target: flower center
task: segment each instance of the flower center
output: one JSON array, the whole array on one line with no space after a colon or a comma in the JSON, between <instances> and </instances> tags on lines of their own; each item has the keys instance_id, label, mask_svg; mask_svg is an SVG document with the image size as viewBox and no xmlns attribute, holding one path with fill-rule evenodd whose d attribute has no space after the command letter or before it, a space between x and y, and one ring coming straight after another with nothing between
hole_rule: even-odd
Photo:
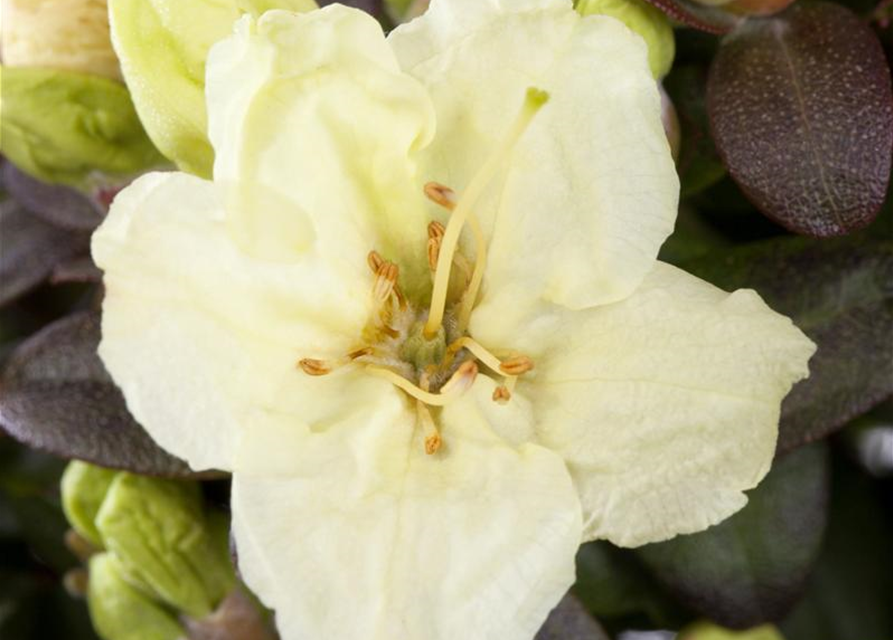
<instances>
[{"instance_id":1,"label":"flower center","mask_svg":"<svg viewBox=\"0 0 893 640\"><path fill-rule=\"evenodd\" d=\"M300 360L299 366L307 375L325 375L340 367L350 364L362 365L368 373L387 379L415 400L418 424L424 431L426 453L435 454L443 443L432 410L444 406L471 387L482 365L502 380L493 394L493 401L501 404L510 401L518 377L532 370L534 365L530 357L515 353L499 358L468 335L469 320L481 288L487 257L487 248L482 228L472 209L485 189L548 98L545 92L531 87L527 93L523 107L504 138L471 181L461 199L450 188L438 183L428 183L424 189L428 198L451 212L447 226L435 221L428 224L427 258L433 281L430 308L417 310L400 291L398 266L373 250L367 258L373 274L373 313L362 335L363 345L338 359L322 360L307 358ZM459 236L467 224L474 238L475 256L472 264L458 247Z\"/></svg>"}]
</instances>

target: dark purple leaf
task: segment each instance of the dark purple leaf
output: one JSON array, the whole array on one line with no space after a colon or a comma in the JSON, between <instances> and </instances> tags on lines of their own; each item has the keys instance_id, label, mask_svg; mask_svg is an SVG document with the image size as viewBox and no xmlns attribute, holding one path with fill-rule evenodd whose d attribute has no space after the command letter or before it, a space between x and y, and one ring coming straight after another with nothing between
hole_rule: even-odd
<instances>
[{"instance_id":1,"label":"dark purple leaf","mask_svg":"<svg viewBox=\"0 0 893 640\"><path fill-rule=\"evenodd\" d=\"M868 224L875 218L883 202L890 176L893 147L893 96L889 69L876 35L858 16L842 6L823 2L798 5L771 19L750 19L724 40L712 66L708 87L708 109L717 146L732 176L761 211L794 232L823 237L845 234Z\"/></svg>"},{"instance_id":2,"label":"dark purple leaf","mask_svg":"<svg viewBox=\"0 0 893 640\"><path fill-rule=\"evenodd\" d=\"M574 595L568 594L550 614L544 625L536 636L534 640L609 640L602 628L586 611Z\"/></svg>"},{"instance_id":3,"label":"dark purple leaf","mask_svg":"<svg viewBox=\"0 0 893 640\"><path fill-rule=\"evenodd\" d=\"M10 195L25 208L47 222L55 226L78 231L93 231L103 219L105 212L101 204L93 200L88 196L70 187L45 183L26 174L7 161L3 167L3 182Z\"/></svg>"},{"instance_id":4,"label":"dark purple leaf","mask_svg":"<svg viewBox=\"0 0 893 640\"><path fill-rule=\"evenodd\" d=\"M191 475L186 464L158 447L129 414L123 396L111 380L96 353L100 335L99 315L94 313L79 313L50 325L26 341L12 354L0 380L0 426L16 439L32 447L66 458L76 458L107 467L129 470L138 474L175 477Z\"/></svg>"},{"instance_id":5,"label":"dark purple leaf","mask_svg":"<svg viewBox=\"0 0 893 640\"><path fill-rule=\"evenodd\" d=\"M83 255L58 265L52 272L50 278L51 284L59 284L72 282L85 283L97 283L102 281L102 272L95 264L89 255Z\"/></svg>"},{"instance_id":6,"label":"dark purple leaf","mask_svg":"<svg viewBox=\"0 0 893 640\"><path fill-rule=\"evenodd\" d=\"M669 17L689 27L702 31L719 35L732 31L743 19L720 8L702 5L693 0L646 0L651 4L661 10Z\"/></svg>"},{"instance_id":7,"label":"dark purple leaf","mask_svg":"<svg viewBox=\"0 0 893 640\"><path fill-rule=\"evenodd\" d=\"M58 265L77 256L87 254L89 246L89 234L62 229L51 225L28 212L11 199L0 202L0 307L43 283Z\"/></svg>"},{"instance_id":8,"label":"dark purple leaf","mask_svg":"<svg viewBox=\"0 0 893 640\"><path fill-rule=\"evenodd\" d=\"M873 228L854 236L829 240L785 237L720 251L715 254L684 263L686 269L724 289L754 288L773 309L790 317L819 346L810 363L810 377L796 385L782 405L782 418L778 445L781 452L824 437L893 394L893 242L871 238Z\"/></svg>"},{"instance_id":9,"label":"dark purple leaf","mask_svg":"<svg viewBox=\"0 0 893 640\"><path fill-rule=\"evenodd\" d=\"M793 452L775 461L772 471L758 487L750 493L747 506L729 519L701 533L678 537L666 542L648 545L637 550L637 554L664 584L684 603L703 615L725 626L736 628L747 628L780 618L793 606L805 588L806 579L818 555L827 517L829 470L826 444L817 443Z\"/></svg>"}]
</instances>

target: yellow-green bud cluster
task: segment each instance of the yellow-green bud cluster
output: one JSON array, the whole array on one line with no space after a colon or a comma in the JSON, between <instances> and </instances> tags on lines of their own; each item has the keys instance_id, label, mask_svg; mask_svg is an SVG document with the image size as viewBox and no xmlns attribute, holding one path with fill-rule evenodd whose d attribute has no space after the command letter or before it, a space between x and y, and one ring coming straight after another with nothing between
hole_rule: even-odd
<instances>
[{"instance_id":1,"label":"yellow-green bud cluster","mask_svg":"<svg viewBox=\"0 0 893 640\"><path fill-rule=\"evenodd\" d=\"M103 469L74 461L65 472L62 482L63 508L74 530L101 551L90 559L88 602L95 628L105 640L136 640L135 630L142 630L138 640L173 640L184 634L177 617L178 612L196 620L209 616L235 586L235 575L229 560L226 522L222 515L206 510L197 484L151 478Z\"/></svg>"},{"instance_id":2,"label":"yellow-green bud cluster","mask_svg":"<svg viewBox=\"0 0 893 640\"><path fill-rule=\"evenodd\" d=\"M64 70L24 67L0 67L0 82L2 86L2 118L0 122L0 152L21 169L41 180L85 187L91 175L97 172L114 176L130 176L165 162L147 137L138 118L126 88L119 83L99 76Z\"/></svg>"}]
</instances>

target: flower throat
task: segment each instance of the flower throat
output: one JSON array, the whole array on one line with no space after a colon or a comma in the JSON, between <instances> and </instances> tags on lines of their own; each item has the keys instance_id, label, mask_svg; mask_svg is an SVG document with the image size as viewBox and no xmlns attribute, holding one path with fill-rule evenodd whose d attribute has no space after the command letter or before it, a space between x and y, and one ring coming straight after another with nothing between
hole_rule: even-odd
<instances>
[{"instance_id":1,"label":"flower throat","mask_svg":"<svg viewBox=\"0 0 893 640\"><path fill-rule=\"evenodd\" d=\"M472 179L461 199L447 186L432 182L425 185L424 192L429 199L451 212L447 225L432 220L428 226L427 259L433 282L430 306L425 310L414 309L399 287L399 267L373 250L368 255L367 262L374 275L372 292L373 313L361 336L363 345L340 358L327 360L304 358L297 364L307 375L324 375L351 363L363 366L366 372L386 379L415 400L418 425L424 430L426 452L433 455L441 448L442 440L432 411L449 403L471 387L482 365L501 379L492 396L493 401L502 404L510 400L518 377L532 370L534 365L529 357L515 352L499 358L467 334L470 317L481 288L487 257L486 240L473 207L539 111L548 102L548 93L535 88L529 88L519 113L505 136ZM467 226L473 234L476 258L471 264L458 247L461 231Z\"/></svg>"}]
</instances>

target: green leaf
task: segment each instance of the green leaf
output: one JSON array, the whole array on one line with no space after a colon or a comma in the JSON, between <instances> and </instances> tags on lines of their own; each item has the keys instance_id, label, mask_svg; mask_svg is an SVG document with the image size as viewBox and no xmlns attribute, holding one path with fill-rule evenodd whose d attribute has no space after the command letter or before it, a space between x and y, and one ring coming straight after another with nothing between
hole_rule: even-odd
<instances>
[{"instance_id":1,"label":"green leaf","mask_svg":"<svg viewBox=\"0 0 893 640\"><path fill-rule=\"evenodd\" d=\"M833 470L834 484L832 488L829 525L822 551L810 580L806 594L792 614L779 624L786 640L890 640L893 636L893 548L893 525L889 517L889 507L878 499L878 486L855 468L842 456L837 456Z\"/></svg>"},{"instance_id":2,"label":"green leaf","mask_svg":"<svg viewBox=\"0 0 893 640\"><path fill-rule=\"evenodd\" d=\"M187 465L160 448L129 414L123 397L106 372L96 352L100 336L99 314L78 313L50 325L27 340L14 351L0 377L0 427L18 440L34 448L62 457L84 460L104 467L124 469L149 475L180 477L193 475Z\"/></svg>"},{"instance_id":3,"label":"green leaf","mask_svg":"<svg viewBox=\"0 0 893 640\"><path fill-rule=\"evenodd\" d=\"M753 288L777 311L790 317L819 347L810 364L810 377L796 385L783 403L779 447L783 451L826 436L893 393L893 359L890 352L890 337L893 333L893 241L874 238L875 230L871 229L857 236L827 240L785 237L723 250L684 264L684 268L724 289Z\"/></svg>"},{"instance_id":4,"label":"green leaf","mask_svg":"<svg viewBox=\"0 0 893 640\"><path fill-rule=\"evenodd\" d=\"M645 616L651 623L672 628L685 620L677 611L678 605L665 593L631 551L618 548L607 542L598 541L585 544L579 550L577 556L577 580L572 590L587 610L605 622L621 619L633 622Z\"/></svg>"},{"instance_id":5,"label":"green leaf","mask_svg":"<svg viewBox=\"0 0 893 640\"><path fill-rule=\"evenodd\" d=\"M2 67L3 115L0 127L0 150L19 168L44 181L81 186L96 172L118 176L129 176L159 165L163 160L147 137L137 116L126 88L118 83L99 77L69 71L33 68Z\"/></svg>"},{"instance_id":6,"label":"green leaf","mask_svg":"<svg viewBox=\"0 0 893 640\"><path fill-rule=\"evenodd\" d=\"M725 626L746 629L780 617L792 607L804 589L807 576L817 556L826 520L828 480L827 450L821 443L800 449L777 460L770 474L749 496L749 503L744 509L722 523L703 532L640 548L637 553L654 574L676 594L681 601L703 615Z\"/></svg>"},{"instance_id":7,"label":"green leaf","mask_svg":"<svg viewBox=\"0 0 893 640\"><path fill-rule=\"evenodd\" d=\"M761 211L794 232L823 237L846 234L871 223L881 207L889 180L893 150L893 96L890 73L882 48L870 27L851 11L834 3L797 4L772 19L749 19L725 39L712 65L708 89L708 107L717 146L732 176Z\"/></svg>"}]
</instances>

